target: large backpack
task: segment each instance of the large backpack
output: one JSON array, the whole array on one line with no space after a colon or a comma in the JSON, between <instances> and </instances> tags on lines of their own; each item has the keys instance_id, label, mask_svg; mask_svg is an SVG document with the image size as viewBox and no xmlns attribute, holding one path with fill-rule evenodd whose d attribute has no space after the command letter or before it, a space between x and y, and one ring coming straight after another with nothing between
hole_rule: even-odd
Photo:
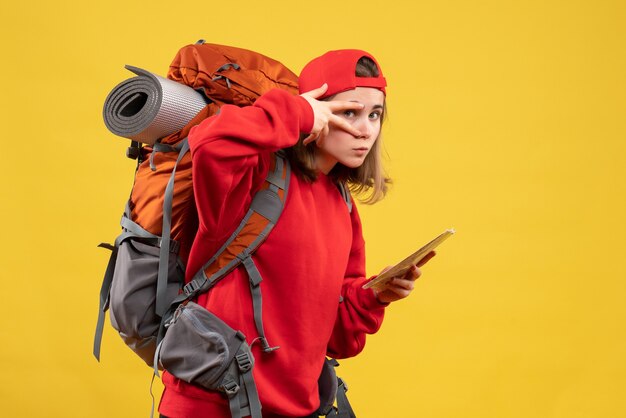
<instances>
[{"instance_id":1,"label":"large backpack","mask_svg":"<svg viewBox=\"0 0 626 418\"><path fill-rule=\"evenodd\" d=\"M152 145L144 146L136 140L132 142L128 155L138 159L133 188L121 221L123 231L113 245L101 244L112 251L101 290L99 315L93 354L99 359L105 312L110 308L111 322L125 341L147 364L151 365L156 347L156 336L161 319L184 283L184 270L197 227L197 219L191 177L191 157L186 139L191 128L219 111L219 107L226 103L244 106L252 104L259 96L273 88L281 88L297 94L297 76L277 61L252 51L238 48L200 42L180 48L169 68L167 78L202 92L207 99L207 105L181 129L157 140ZM122 98L119 111L123 123L133 101ZM106 103L113 102L113 90ZM158 282L156 292L153 285Z\"/></svg>"},{"instance_id":2,"label":"large backpack","mask_svg":"<svg viewBox=\"0 0 626 418\"><path fill-rule=\"evenodd\" d=\"M230 358L220 359L225 367L217 378L209 373L212 380L210 389L220 390L228 395L233 416L247 414L260 417L260 406L251 373L253 359L243 335L237 331L228 332L219 318L208 318L209 312L198 308L191 300L200 293L208 291L215 283L239 265L243 265L251 278L255 323L265 350L272 351L264 335L261 310L260 277L251 256L267 236L280 215L287 195L290 164L280 153L274 156L270 170L264 184L254 197L250 210L230 238L188 283L184 284L186 262L198 225L191 178L191 157L186 137L192 127L216 113L222 104L251 105L261 95L273 88L281 88L297 94L297 77L279 62L254 52L237 48L199 42L180 49L169 68L167 78L202 93L207 104L181 128L162 137L146 139L145 132L164 132L150 128L138 135L127 135L132 141L127 155L138 160L133 187L121 221L122 231L113 244L100 244L112 251L101 288L99 313L94 342L94 354L99 361L105 314L110 309L111 323L129 347L157 372L160 367L177 370L179 358L190 358L193 353L181 351L184 347L176 346L175 341L190 335L184 328L185 319L192 313L202 314L202 321L217 323L221 334L230 335L227 341L220 340L219 344L230 347ZM327 362L320 383L330 390L320 409L324 414L335 411L332 405L335 393L345 400L345 389L338 392L333 367L335 363ZM136 96L121 99L120 118L125 124L129 108L136 105ZM183 370L175 376L196 384L206 383L206 372L200 381L196 369L187 376ZM340 185L345 201L350 204L349 193ZM114 89L106 102L114 102ZM131 67L140 76L144 71ZM202 338L201 333L191 338ZM109 129L118 134L107 122ZM206 361L201 359L204 370Z\"/></svg>"}]
</instances>

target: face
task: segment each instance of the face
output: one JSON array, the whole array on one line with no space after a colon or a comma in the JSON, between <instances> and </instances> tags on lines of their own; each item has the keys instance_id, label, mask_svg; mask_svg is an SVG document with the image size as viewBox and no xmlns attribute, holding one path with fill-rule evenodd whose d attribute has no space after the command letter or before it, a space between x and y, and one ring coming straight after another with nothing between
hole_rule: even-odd
<instances>
[{"instance_id":1,"label":"face","mask_svg":"<svg viewBox=\"0 0 626 418\"><path fill-rule=\"evenodd\" d=\"M326 174L333 168L336 163L340 163L350 168L356 168L362 165L366 157L371 150L380 133L384 101L385 97L382 91L374 88L358 87L354 89L336 94L331 100L336 101L351 101L363 104L365 108L358 110L348 110L342 111L336 114L343 118L359 131L361 132L361 136L356 136L330 124L328 135L316 142L318 150L316 157L318 168Z\"/></svg>"}]
</instances>

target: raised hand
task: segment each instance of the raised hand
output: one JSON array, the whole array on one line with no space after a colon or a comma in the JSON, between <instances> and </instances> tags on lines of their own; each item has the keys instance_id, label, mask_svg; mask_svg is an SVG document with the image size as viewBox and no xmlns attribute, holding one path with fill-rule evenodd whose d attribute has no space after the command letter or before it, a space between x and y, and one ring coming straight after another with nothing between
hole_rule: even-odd
<instances>
[{"instance_id":1,"label":"raised hand","mask_svg":"<svg viewBox=\"0 0 626 418\"><path fill-rule=\"evenodd\" d=\"M363 108L363 104L349 101L321 101L316 99L322 96L328 88L327 84L324 84L320 87L300 95L312 106L314 114L314 124L309 136L303 140L304 146L314 141L318 141L323 140L328 133L331 125L344 130L356 136L360 136L361 132L350 125L350 123L334 113L349 110L359 110Z\"/></svg>"}]
</instances>

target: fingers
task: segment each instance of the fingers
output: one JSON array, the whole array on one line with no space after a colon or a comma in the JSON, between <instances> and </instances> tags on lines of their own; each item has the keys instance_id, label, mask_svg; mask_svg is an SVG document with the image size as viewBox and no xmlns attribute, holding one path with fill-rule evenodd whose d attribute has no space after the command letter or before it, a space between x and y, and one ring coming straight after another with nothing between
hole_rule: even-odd
<instances>
[{"instance_id":1,"label":"fingers","mask_svg":"<svg viewBox=\"0 0 626 418\"><path fill-rule=\"evenodd\" d=\"M307 145L312 142L316 140L319 135L319 133L312 133L304 139L303 142L304 145Z\"/></svg>"},{"instance_id":2,"label":"fingers","mask_svg":"<svg viewBox=\"0 0 626 418\"><path fill-rule=\"evenodd\" d=\"M420 269L416 266L412 266L412 268L408 271L406 273L402 279L413 281L417 280L421 275L422 274Z\"/></svg>"},{"instance_id":3,"label":"fingers","mask_svg":"<svg viewBox=\"0 0 626 418\"><path fill-rule=\"evenodd\" d=\"M389 282L389 289L397 288L398 289L413 290L415 285L415 280L406 279L402 278L395 278Z\"/></svg>"},{"instance_id":4,"label":"fingers","mask_svg":"<svg viewBox=\"0 0 626 418\"><path fill-rule=\"evenodd\" d=\"M347 121L335 115L330 115L328 123L324 125L320 132L313 132L302 141L305 146L314 141L320 141L328 135L330 129L329 126L331 124L339 128L344 130L353 135L358 137L361 136L361 132L348 123Z\"/></svg>"},{"instance_id":5,"label":"fingers","mask_svg":"<svg viewBox=\"0 0 626 418\"><path fill-rule=\"evenodd\" d=\"M405 298L409 296L412 290L410 290L399 288L391 288L390 290L400 297L400 299Z\"/></svg>"},{"instance_id":6,"label":"fingers","mask_svg":"<svg viewBox=\"0 0 626 418\"><path fill-rule=\"evenodd\" d=\"M396 295L400 299L408 297L414 288L414 281L401 279L396 278L388 283L384 290L386 292L391 292Z\"/></svg>"},{"instance_id":7,"label":"fingers","mask_svg":"<svg viewBox=\"0 0 626 418\"><path fill-rule=\"evenodd\" d=\"M434 251L430 251L417 265L417 267L420 267L424 265L432 258L436 255L436 252Z\"/></svg>"},{"instance_id":8,"label":"fingers","mask_svg":"<svg viewBox=\"0 0 626 418\"><path fill-rule=\"evenodd\" d=\"M328 104L329 109L333 114L329 119L329 122L331 122L336 126L350 133L355 136L360 136L361 132L355 128L346 120L334 114L346 110L360 110L364 108L364 106L362 103L347 101L329 101Z\"/></svg>"},{"instance_id":9,"label":"fingers","mask_svg":"<svg viewBox=\"0 0 626 418\"><path fill-rule=\"evenodd\" d=\"M351 102L344 100L331 100L325 102L328 106L331 112L340 112L343 110L361 110L366 106L362 103L356 102Z\"/></svg>"},{"instance_id":10,"label":"fingers","mask_svg":"<svg viewBox=\"0 0 626 418\"><path fill-rule=\"evenodd\" d=\"M358 129L354 128L347 120L335 114L336 113L347 110L360 110L365 106L361 103L349 101L318 101L317 98L322 96L328 89L327 83L318 88L300 95L307 100L313 109L314 117L314 128L307 137L303 140L303 144L307 145L312 142L322 140L328 133L330 124L355 136L360 137L361 133Z\"/></svg>"},{"instance_id":11,"label":"fingers","mask_svg":"<svg viewBox=\"0 0 626 418\"><path fill-rule=\"evenodd\" d=\"M383 288L375 292L377 298L380 302L387 303L393 302L408 297L414 289L415 285L415 280L422 274L417 267L414 266L404 277L396 277L386 283ZM387 267L383 272L389 269Z\"/></svg>"},{"instance_id":12,"label":"fingers","mask_svg":"<svg viewBox=\"0 0 626 418\"><path fill-rule=\"evenodd\" d=\"M312 133L303 140L303 145L307 145L310 143L315 141L319 143L327 136L329 132L329 128L326 124L322 130L323 131Z\"/></svg>"},{"instance_id":13,"label":"fingers","mask_svg":"<svg viewBox=\"0 0 626 418\"><path fill-rule=\"evenodd\" d=\"M329 86L325 83L320 87L315 89L301 94L301 96L305 96L317 99L317 98L322 96L327 90Z\"/></svg>"},{"instance_id":14,"label":"fingers","mask_svg":"<svg viewBox=\"0 0 626 418\"><path fill-rule=\"evenodd\" d=\"M323 129L318 138L317 142L320 143L328 136L330 130L328 125L325 125Z\"/></svg>"},{"instance_id":15,"label":"fingers","mask_svg":"<svg viewBox=\"0 0 626 418\"><path fill-rule=\"evenodd\" d=\"M341 101L333 100L327 102L329 109L333 112L338 112L344 110L360 110L364 108L364 106L362 103L351 101Z\"/></svg>"},{"instance_id":16,"label":"fingers","mask_svg":"<svg viewBox=\"0 0 626 418\"><path fill-rule=\"evenodd\" d=\"M410 269L401 277L395 277L386 283L382 289L376 293L377 299L382 302L391 302L408 297L415 287L415 281L420 277L422 273L418 266L424 264L435 255L434 251L428 254L417 266L415 265ZM386 267L381 273L381 274L390 269L390 267Z\"/></svg>"},{"instance_id":17,"label":"fingers","mask_svg":"<svg viewBox=\"0 0 626 418\"><path fill-rule=\"evenodd\" d=\"M335 126L342 129L351 134L357 137L361 137L361 132L357 129L352 126L349 122L342 118L336 115L331 115L329 119L329 123L331 123Z\"/></svg>"}]
</instances>

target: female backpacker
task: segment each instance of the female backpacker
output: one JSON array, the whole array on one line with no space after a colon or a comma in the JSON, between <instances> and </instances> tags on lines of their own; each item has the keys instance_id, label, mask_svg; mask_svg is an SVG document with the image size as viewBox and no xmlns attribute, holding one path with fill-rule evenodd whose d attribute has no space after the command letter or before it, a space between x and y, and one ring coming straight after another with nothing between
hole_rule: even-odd
<instances>
[{"instance_id":1,"label":"female backpacker","mask_svg":"<svg viewBox=\"0 0 626 418\"><path fill-rule=\"evenodd\" d=\"M357 194L366 194L366 203L373 203L385 196L388 180L382 171L380 131L385 109L386 82L374 57L360 50L340 50L326 53L307 64L300 75L300 97L281 90L273 90L260 97L253 106L242 108L225 104L218 115L205 120L191 131L188 138L192 153L194 190L199 217L199 228L188 261L188 282L234 232L276 163L275 153L282 150L292 169L284 209L272 232L251 257L262 281L256 284L262 297L262 319L254 307L258 302L252 292L249 270L242 265L231 272L209 291L198 296L196 302L246 337L254 358L253 373L264 417L296 417L315 416L319 406L318 380L326 357L343 358L355 356L364 348L366 334L375 333L381 325L385 308L389 303L408 296L421 272L415 266L405 277L393 279L384 290L365 289L365 251L360 218L346 187ZM231 417L229 402L224 393L208 390L175 377L166 369L163 376L165 388L159 409L162 415L172 418Z\"/></svg>"}]
</instances>

